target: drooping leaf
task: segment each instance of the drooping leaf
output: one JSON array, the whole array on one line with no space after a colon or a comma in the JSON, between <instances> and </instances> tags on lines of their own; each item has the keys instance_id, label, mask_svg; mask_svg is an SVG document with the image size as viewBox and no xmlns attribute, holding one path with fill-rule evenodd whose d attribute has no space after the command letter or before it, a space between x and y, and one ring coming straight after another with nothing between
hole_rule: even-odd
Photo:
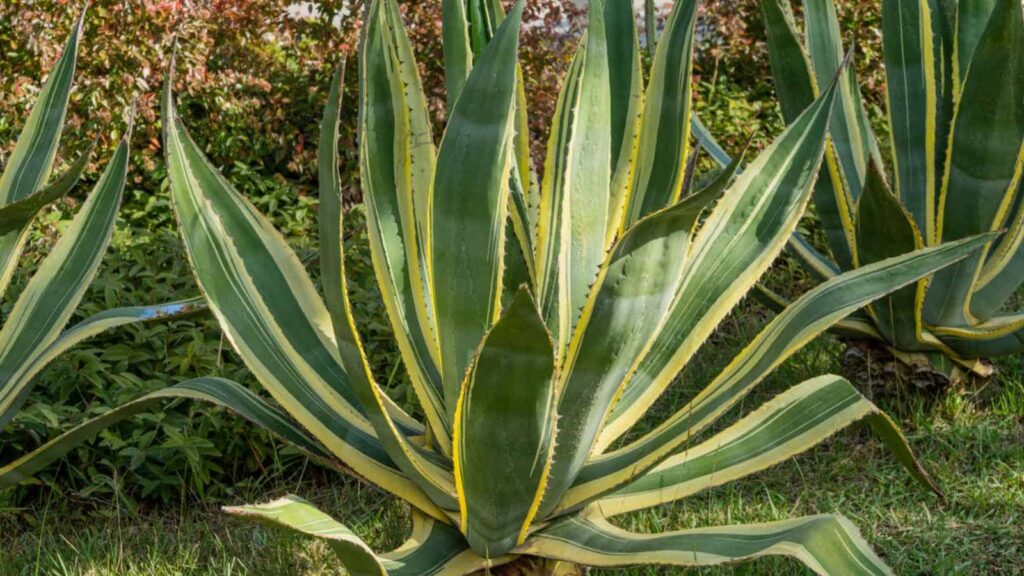
<instances>
[{"instance_id":1,"label":"drooping leaf","mask_svg":"<svg viewBox=\"0 0 1024 576\"><path fill-rule=\"evenodd\" d=\"M811 516L769 523L692 529L656 534L637 534L616 527L596 514L573 516L555 523L532 538L525 549L529 553L594 566L616 567L637 564L660 564L683 567L712 566L743 561L766 556L790 556L820 575L891 575L891 571L873 551L854 525L842 516L826 515Z\"/></svg>"}]
</instances>

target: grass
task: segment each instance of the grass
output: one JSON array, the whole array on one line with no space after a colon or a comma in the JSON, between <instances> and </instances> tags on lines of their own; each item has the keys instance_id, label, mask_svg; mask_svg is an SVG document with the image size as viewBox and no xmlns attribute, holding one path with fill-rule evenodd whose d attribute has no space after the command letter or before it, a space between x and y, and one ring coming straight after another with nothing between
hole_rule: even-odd
<instances>
[{"instance_id":1,"label":"grass","mask_svg":"<svg viewBox=\"0 0 1024 576\"><path fill-rule=\"evenodd\" d=\"M880 406L899 420L922 460L947 492L945 502L915 484L865 428L844 431L807 453L774 468L661 508L636 513L618 520L625 528L652 532L700 526L769 521L807 514L838 511L850 517L898 574L1024 574L1024 368L1024 359L1012 358L999 363L999 376L983 386L953 390L937 395L906 390L897 383L875 382L869 391ZM112 504L77 504L71 500L42 497L30 508L0 514L0 575L44 574L107 575L314 575L342 573L328 549L319 543L287 536L222 515L217 509L185 502L173 509L128 510ZM407 512L392 498L352 479L295 474L300 478L282 479L237 495L239 502L266 500L292 491L311 499L347 523L379 551L397 546L408 528ZM699 389L764 322L764 314L748 303L727 321L657 406L648 426ZM840 371L841 344L823 337L784 364L734 412L741 415L797 381L823 373ZM732 567L690 571L694 574L795 574L803 570L796 562L771 558ZM646 567L625 571L635 575L680 573L666 568Z\"/></svg>"}]
</instances>

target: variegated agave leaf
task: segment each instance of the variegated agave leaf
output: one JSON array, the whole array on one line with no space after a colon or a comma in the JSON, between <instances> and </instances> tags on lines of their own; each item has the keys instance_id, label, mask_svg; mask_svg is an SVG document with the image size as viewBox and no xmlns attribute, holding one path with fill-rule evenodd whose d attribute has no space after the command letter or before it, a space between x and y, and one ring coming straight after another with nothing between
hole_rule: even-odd
<instances>
[{"instance_id":1,"label":"variegated agave leaf","mask_svg":"<svg viewBox=\"0 0 1024 576\"><path fill-rule=\"evenodd\" d=\"M412 538L392 553L377 554L348 528L296 496L228 511L326 541L352 574L465 574L526 558L615 567L645 561L687 566L727 563L768 555L791 555L821 574L883 574L889 571L848 520L837 516L815 516L768 524L706 528L651 536L623 532L606 522L609 516L675 500L771 466L819 443L854 421L866 420L915 478L936 489L895 425L841 377L827 375L796 385L709 439L701 435L787 357L851 313L979 249L989 238L974 238L883 258L832 278L785 309L702 392L646 435L624 445L619 439L637 423L784 247L808 203L825 153L829 118L845 81L843 68L775 142L741 171L737 160L700 191L685 190L691 125L702 142L710 139L691 114L691 60L698 9L696 0L676 2L654 55L650 81L643 86L633 8L624 0L590 0L591 17L559 99L534 221L509 233L517 181L521 80L516 59L523 2L503 16L497 2L444 2L450 111L444 137L435 149L413 58L395 0L375 0L368 6L360 60L360 173L367 200L373 264L403 359L426 418L420 423L390 400L369 366L347 297L337 145L342 73L335 74L321 128L320 166L323 299L280 233L208 162L176 113L169 81L162 109L172 197L192 269L225 334L278 407L223 379L199 379L138 400L89 423L57 449L164 398L183 396L225 404L321 461L346 469L408 502L414 508ZM506 244L523 244L536 276L510 292L505 288ZM523 228L536 230L528 244L518 237Z\"/></svg>"},{"instance_id":2,"label":"variegated agave leaf","mask_svg":"<svg viewBox=\"0 0 1024 576\"><path fill-rule=\"evenodd\" d=\"M985 374L989 369L980 359L1024 350L1024 316L1000 312L1024 279L1022 240L1024 236L1021 177L1024 160L1024 22L1020 3L1013 0L953 2L883 0L882 9L892 166L884 168L851 70L841 85L840 99L833 113L827 161L815 190L815 204L828 241L827 255L796 235L791 242L792 251L814 275L823 278L914 249L1005 230L1003 236L992 236L981 251L868 307L836 328L844 336L878 341L901 359L929 361L940 372L946 365ZM832 75L843 46L833 1L804 2L806 37L799 35L788 0L762 0L772 67L783 115L790 123L813 99L822 80Z\"/></svg>"},{"instance_id":3,"label":"variegated agave leaf","mask_svg":"<svg viewBox=\"0 0 1024 576\"><path fill-rule=\"evenodd\" d=\"M114 327L188 312L201 303L187 302L148 307L114 309L97 314L62 332L96 273L110 239L124 187L128 163L130 126L92 191L69 226L16 299L0 330L0 429L10 423L27 400L34 378L50 361L83 340ZM89 163L96 141L61 176L51 178L63 128L75 70L77 51L84 29L85 12L74 25L65 48L46 81L0 177L0 294L4 293L15 270L34 217L48 204L72 192ZM0 486L26 478L78 441L66 442L55 451L52 443L0 468Z\"/></svg>"}]
</instances>

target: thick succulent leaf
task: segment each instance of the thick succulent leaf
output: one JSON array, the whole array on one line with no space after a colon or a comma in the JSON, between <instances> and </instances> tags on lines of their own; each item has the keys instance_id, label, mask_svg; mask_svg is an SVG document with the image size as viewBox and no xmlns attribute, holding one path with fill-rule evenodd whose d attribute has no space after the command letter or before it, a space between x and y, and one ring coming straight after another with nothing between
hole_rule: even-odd
<instances>
[{"instance_id":1,"label":"thick succulent leaf","mask_svg":"<svg viewBox=\"0 0 1024 576\"><path fill-rule=\"evenodd\" d=\"M462 386L454 429L454 457L462 527L473 550L483 557L498 557L522 543L537 511L548 478L555 420L554 399L554 351L552 341L529 290L522 287L500 319L485 337Z\"/></svg>"},{"instance_id":2,"label":"thick succulent leaf","mask_svg":"<svg viewBox=\"0 0 1024 576\"><path fill-rule=\"evenodd\" d=\"M407 541L397 549L381 556L388 567L388 576L462 576L502 564L512 559L511 557L484 559L470 550L463 535L454 527L437 521L413 509L412 513L413 525L412 533Z\"/></svg>"},{"instance_id":3,"label":"thick succulent leaf","mask_svg":"<svg viewBox=\"0 0 1024 576\"><path fill-rule=\"evenodd\" d=\"M693 230L702 212L721 190L713 190L692 197L643 219L630 228L616 245L599 275L596 289L584 308L580 323L570 345L561 376L558 410L559 420L553 469L542 513L543 517L557 504L588 456L608 411L641 356L656 335L675 296L682 276Z\"/></svg>"},{"instance_id":4,"label":"thick succulent leaf","mask_svg":"<svg viewBox=\"0 0 1024 576\"><path fill-rule=\"evenodd\" d=\"M850 575L891 575L891 571L873 551L854 525L843 516L819 515L768 523L701 528L654 534L636 534L617 527L595 513L573 516L555 523L533 537L521 551L526 553L593 566L612 567L639 564L659 564L683 567L714 566L739 562L767 556L790 556L818 574L831 576Z\"/></svg>"},{"instance_id":5,"label":"thick succulent leaf","mask_svg":"<svg viewBox=\"0 0 1024 576\"><path fill-rule=\"evenodd\" d=\"M923 248L924 242L911 216L891 192L876 167L869 166L865 188L857 205L857 265L863 266ZM892 345L901 350L912 351L921 350L922 314L926 289L926 280L921 280L914 285L903 288L874 302L868 307L878 329Z\"/></svg>"},{"instance_id":6,"label":"thick succulent leaf","mask_svg":"<svg viewBox=\"0 0 1024 576\"><path fill-rule=\"evenodd\" d=\"M0 207L0 235L21 230L26 227L40 210L51 203L67 195L76 185L91 159L97 140L95 138L88 147L64 174L33 194Z\"/></svg>"},{"instance_id":7,"label":"thick succulent leaf","mask_svg":"<svg viewBox=\"0 0 1024 576\"><path fill-rule=\"evenodd\" d=\"M245 363L276 401L333 453L358 474L428 511L440 514L426 495L393 464L365 417L341 363L328 314L302 264L271 224L212 166L188 134L174 109L169 83L164 95L163 112L164 138L173 203L193 271L222 329ZM392 404L389 409L409 432L415 432L416 424Z\"/></svg>"},{"instance_id":8,"label":"thick succulent leaf","mask_svg":"<svg viewBox=\"0 0 1024 576\"><path fill-rule=\"evenodd\" d=\"M842 174L850 196L855 202L863 189L868 163L875 162L881 166L881 160L874 135L866 114L853 67L849 66L842 69L844 53L839 25L834 2L830 0L803 0L807 45L817 85L824 87L836 74L840 75L838 96L835 105L833 120L830 124L830 136Z\"/></svg>"},{"instance_id":9,"label":"thick succulent leaf","mask_svg":"<svg viewBox=\"0 0 1024 576\"><path fill-rule=\"evenodd\" d=\"M591 0L588 29L577 50L571 73L563 86L558 105L556 127L552 132L541 190L540 216L537 240L540 300L548 326L554 336L559 354L564 349L607 251L605 241L612 217L613 140L610 65L603 0Z\"/></svg>"},{"instance_id":10,"label":"thick succulent leaf","mask_svg":"<svg viewBox=\"0 0 1024 576\"><path fill-rule=\"evenodd\" d=\"M817 93L817 86L810 59L801 42L788 0L762 0L761 5L768 37L769 58L782 111L787 124L792 124L813 101ZM845 270L851 269L853 265L853 241L852 198L844 183L834 149L830 145L825 152L825 163L815 184L813 195L817 215L824 229L831 253L839 267Z\"/></svg>"},{"instance_id":11,"label":"thick succulent leaf","mask_svg":"<svg viewBox=\"0 0 1024 576\"><path fill-rule=\"evenodd\" d=\"M0 180L0 206L5 206L30 197L44 187L52 170L64 124L76 63L78 45L84 25L85 11L73 28L61 55L47 79L10 155ZM0 234L0 295L4 294L14 271L25 241L28 225L27 220L23 226Z\"/></svg>"},{"instance_id":12,"label":"thick succulent leaf","mask_svg":"<svg viewBox=\"0 0 1024 576\"><path fill-rule=\"evenodd\" d=\"M1005 304L1024 282L1024 181L1018 184L1013 212L1013 218L1006 223L1006 232L993 245L986 259L976 283L972 299L972 307L977 317L999 303L999 308L1004 308Z\"/></svg>"},{"instance_id":13,"label":"thick succulent leaf","mask_svg":"<svg viewBox=\"0 0 1024 576\"><path fill-rule=\"evenodd\" d=\"M1018 313L1004 316L997 316L984 323L970 327L932 328L939 339L963 359L986 358L1019 353L1024 350L1024 315Z\"/></svg>"},{"instance_id":14,"label":"thick succulent leaf","mask_svg":"<svg viewBox=\"0 0 1024 576\"><path fill-rule=\"evenodd\" d=\"M882 296L917 280L980 248L991 236L982 236L919 251L866 266L833 278L805 294L772 320L762 331L707 387L654 430L632 444L592 459L582 470L573 489L564 497L563 509L581 504L626 484L670 455L735 405L772 370L813 339L848 315Z\"/></svg>"},{"instance_id":15,"label":"thick succulent leaf","mask_svg":"<svg viewBox=\"0 0 1024 576\"><path fill-rule=\"evenodd\" d=\"M324 243L321 259L325 290L342 363L366 416L389 456L408 477L412 479L442 508L455 509L454 484L449 463L412 442L398 426L390 414L386 394L376 383L365 354L352 312L345 273L343 234L342 192L339 184L337 146L338 117L341 94L340 73L335 75L326 110L322 129L320 157L321 232Z\"/></svg>"},{"instance_id":16,"label":"thick succulent leaf","mask_svg":"<svg viewBox=\"0 0 1024 576\"><path fill-rule=\"evenodd\" d=\"M0 334L0 429L6 425L25 401L32 376L41 368L35 362L56 339L74 311L95 275L110 240L121 199L128 167L130 131L120 143L99 181L69 227L37 270L5 319Z\"/></svg>"},{"instance_id":17,"label":"thick succulent leaf","mask_svg":"<svg viewBox=\"0 0 1024 576\"><path fill-rule=\"evenodd\" d=\"M646 92L633 183L625 214L625 227L629 226L644 216L670 205L679 199L688 151L692 109L692 58L699 0L682 0L675 3L655 52L650 79Z\"/></svg>"},{"instance_id":18,"label":"thick succulent leaf","mask_svg":"<svg viewBox=\"0 0 1024 576\"><path fill-rule=\"evenodd\" d=\"M413 510L413 533L401 547L387 554L378 555L361 539L346 526L320 510L311 503L297 496L289 495L269 503L223 508L227 513L252 520L276 528L324 540L336 555L347 573L356 576L460 576L503 563L506 559L488 561L478 556L468 549L465 541L456 529Z\"/></svg>"},{"instance_id":19,"label":"thick succulent leaf","mask_svg":"<svg viewBox=\"0 0 1024 576\"><path fill-rule=\"evenodd\" d=\"M695 237L674 301L665 316L658 333L636 365L619 401L623 406L607 424L609 437L618 437L636 422L671 382L696 351L769 266L784 246L787 238L793 232L808 202L814 177L821 163L829 114L835 93L834 85L749 165L710 214Z\"/></svg>"},{"instance_id":20,"label":"thick succulent leaf","mask_svg":"<svg viewBox=\"0 0 1024 576\"><path fill-rule=\"evenodd\" d=\"M445 79L447 98L447 109L452 110L459 98L463 88L472 68L473 56L469 32L469 26L465 0L442 0L442 17L443 47L445 70Z\"/></svg>"},{"instance_id":21,"label":"thick succulent leaf","mask_svg":"<svg viewBox=\"0 0 1024 576\"><path fill-rule=\"evenodd\" d=\"M611 106L611 150L613 170L608 212L610 216L604 245L609 247L620 229L626 202L632 186L643 108L644 93L643 74L639 42L632 3L612 0L603 0L603 15L607 45Z\"/></svg>"},{"instance_id":22,"label":"thick succulent leaf","mask_svg":"<svg viewBox=\"0 0 1024 576\"><path fill-rule=\"evenodd\" d=\"M187 381L174 386L153 392L89 420L53 439L37 449L0 469L0 486L8 486L29 479L37 472L109 426L171 400L183 398L209 402L227 408L326 465L340 467L329 451L278 410L272 407L246 388L232 381L221 378L205 377Z\"/></svg>"},{"instance_id":23,"label":"thick succulent leaf","mask_svg":"<svg viewBox=\"0 0 1024 576\"><path fill-rule=\"evenodd\" d=\"M227 507L222 509L229 514L253 520L273 527L292 531L324 540L336 555L347 572L353 576L388 576L388 571L384 560L376 555L369 546L348 528L321 511L312 504L298 496L288 495L282 498L265 504Z\"/></svg>"},{"instance_id":24,"label":"thick succulent leaf","mask_svg":"<svg viewBox=\"0 0 1024 576\"><path fill-rule=\"evenodd\" d=\"M430 217L429 197L435 158L427 109L408 39L394 0L375 0L369 7L360 56L360 175L367 211L368 233L375 275L394 334L415 391L442 446L448 446L450 442L438 363L438 346L433 325L432 303L427 282L430 246L427 234ZM321 131L321 137L337 130L336 110L326 110L324 115L336 113L327 125L334 130ZM322 155L321 160L331 165L320 169L338 171L328 155ZM335 312L339 313L340 295L336 295ZM332 181L321 178L322 185Z\"/></svg>"},{"instance_id":25,"label":"thick succulent leaf","mask_svg":"<svg viewBox=\"0 0 1024 576\"><path fill-rule=\"evenodd\" d=\"M949 11L955 12L956 31L955 35L956 51L954 55L957 80L962 83L973 61L975 52L1000 0L970 0L956 2L955 9Z\"/></svg>"},{"instance_id":26,"label":"thick succulent leaf","mask_svg":"<svg viewBox=\"0 0 1024 576\"><path fill-rule=\"evenodd\" d=\"M447 415L452 420L462 378L483 335L500 312L509 178L513 160L512 142L517 85L516 56L523 3L519 2L480 56L453 111L439 150L432 202L432 220L431 277L440 345L441 371Z\"/></svg>"},{"instance_id":27,"label":"thick succulent leaf","mask_svg":"<svg viewBox=\"0 0 1024 576\"><path fill-rule=\"evenodd\" d=\"M817 445L847 426L866 417L871 425L880 428L882 438L914 474L924 479L937 490L930 478L915 460L908 444L894 423L865 398L847 381L838 376L828 375L806 381L780 394L725 430L697 445L669 458L628 485L598 500L594 506L606 517L651 507L681 499L701 491L742 478L780 463Z\"/></svg>"},{"instance_id":28,"label":"thick succulent leaf","mask_svg":"<svg viewBox=\"0 0 1024 576\"><path fill-rule=\"evenodd\" d=\"M947 241L1002 228L1010 216L1024 163L1024 22L1020 3L1014 0L1000 0L978 45L964 80L953 123L948 162L939 200L939 237ZM962 326L988 320L1005 302L992 293L974 303L970 300L984 259L980 254L936 274L929 288L925 317L931 324Z\"/></svg>"},{"instance_id":29,"label":"thick succulent leaf","mask_svg":"<svg viewBox=\"0 0 1024 576\"><path fill-rule=\"evenodd\" d=\"M929 243L934 243L938 170L939 160L946 143L938 141L941 68L945 62L939 28L938 15L933 14L932 0L882 0L883 47L887 84L888 109L896 193Z\"/></svg>"}]
</instances>

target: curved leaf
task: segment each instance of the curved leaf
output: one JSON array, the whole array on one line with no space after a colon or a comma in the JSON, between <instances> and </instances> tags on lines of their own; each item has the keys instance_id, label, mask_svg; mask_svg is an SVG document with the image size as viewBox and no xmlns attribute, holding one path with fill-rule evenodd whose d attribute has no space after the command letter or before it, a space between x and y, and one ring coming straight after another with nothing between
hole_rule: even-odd
<instances>
[{"instance_id":1,"label":"curved leaf","mask_svg":"<svg viewBox=\"0 0 1024 576\"><path fill-rule=\"evenodd\" d=\"M0 486L8 486L25 480L75 447L111 425L172 399L185 398L213 403L228 408L328 466L341 467L329 451L281 413L244 387L232 381L220 378L205 377L195 379L161 390L146 395L85 422L53 439L35 450L0 469Z\"/></svg>"},{"instance_id":2,"label":"curved leaf","mask_svg":"<svg viewBox=\"0 0 1024 576\"><path fill-rule=\"evenodd\" d=\"M806 381L785 391L725 430L697 445L671 457L624 487L596 501L594 506L606 517L650 507L681 499L706 489L721 485L771 467L813 447L854 422L866 418L883 432L882 436L911 472L939 491L937 486L915 460L905 439L893 423L847 381L839 376L828 375Z\"/></svg>"},{"instance_id":3,"label":"curved leaf","mask_svg":"<svg viewBox=\"0 0 1024 576\"><path fill-rule=\"evenodd\" d=\"M770 322L752 342L705 388L691 401L677 411L654 430L632 444L592 459L581 471L574 487L566 496L562 504L563 509L580 505L624 485L662 461L734 406L772 370L814 338L846 316L880 297L967 256L988 241L991 236L983 236L922 250L859 268L825 282L798 299Z\"/></svg>"},{"instance_id":4,"label":"curved leaf","mask_svg":"<svg viewBox=\"0 0 1024 576\"><path fill-rule=\"evenodd\" d=\"M18 298L0 330L0 428L6 425L25 401L32 376L43 367L34 363L58 337L62 328L70 318L96 273L111 238L127 174L129 129L94 189L66 231L40 266Z\"/></svg>"},{"instance_id":5,"label":"curved leaf","mask_svg":"<svg viewBox=\"0 0 1024 576\"><path fill-rule=\"evenodd\" d=\"M73 28L60 57L48 77L9 157L3 173L0 177L0 206L5 206L30 197L42 188L50 175L63 128L76 64L78 46L84 25L84 10ZM0 295L4 294L20 257L27 230L27 222L23 226L0 235Z\"/></svg>"},{"instance_id":6,"label":"curved leaf","mask_svg":"<svg viewBox=\"0 0 1024 576\"><path fill-rule=\"evenodd\" d=\"M632 533L616 527L594 514L559 521L532 538L522 552L594 566L626 566L634 564L661 564L685 567L722 565L767 556L786 556L793 557L818 574L831 576L844 575L888 575L893 573L872 550L853 524L842 516L820 515L769 523L692 529L651 535Z\"/></svg>"}]
</instances>

